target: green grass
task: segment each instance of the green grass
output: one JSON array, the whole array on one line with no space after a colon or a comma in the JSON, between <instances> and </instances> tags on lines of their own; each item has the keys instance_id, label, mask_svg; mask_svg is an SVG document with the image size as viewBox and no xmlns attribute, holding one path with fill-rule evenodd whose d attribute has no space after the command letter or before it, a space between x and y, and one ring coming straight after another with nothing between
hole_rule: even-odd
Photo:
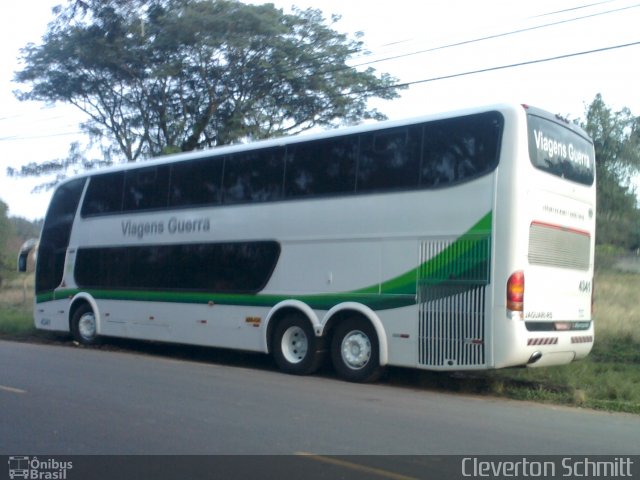
<instances>
[{"instance_id":1,"label":"green grass","mask_svg":"<svg viewBox=\"0 0 640 480\"><path fill-rule=\"evenodd\" d=\"M511 369L488 372L492 379L493 384L489 391L490 393L515 399L537 401L591 408L640 414L640 364L627 363L612 361L602 361L595 354L584 360L564 366L517 370Z\"/></svg>"},{"instance_id":2,"label":"green grass","mask_svg":"<svg viewBox=\"0 0 640 480\"><path fill-rule=\"evenodd\" d=\"M396 369L391 372L389 383L455 392L491 395L515 399L640 414L640 309L636 304L640 287L640 274L621 273L609 270L598 272L595 279L596 291L596 341L593 351L586 359L565 366L525 369L508 369L460 374L440 373L401 369ZM32 320L33 300L33 279L28 276L25 284L24 278L18 278L6 283L0 290L0 337L19 340L46 341L52 338L50 333L35 330Z\"/></svg>"},{"instance_id":3,"label":"green grass","mask_svg":"<svg viewBox=\"0 0 640 480\"><path fill-rule=\"evenodd\" d=\"M0 290L0 337L11 338L18 338L22 339L38 333L33 324L33 276L15 278L5 281Z\"/></svg>"},{"instance_id":4,"label":"green grass","mask_svg":"<svg viewBox=\"0 0 640 480\"><path fill-rule=\"evenodd\" d=\"M30 314L21 309L17 309L12 307L2 307L0 310L0 336L7 337L15 336L24 337L34 334L36 331L31 321Z\"/></svg>"}]
</instances>

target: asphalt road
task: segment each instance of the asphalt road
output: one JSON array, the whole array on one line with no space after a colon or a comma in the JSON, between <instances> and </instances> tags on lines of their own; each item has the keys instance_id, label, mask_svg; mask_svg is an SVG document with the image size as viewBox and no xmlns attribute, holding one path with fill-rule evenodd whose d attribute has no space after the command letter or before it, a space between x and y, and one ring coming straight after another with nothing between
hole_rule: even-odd
<instances>
[{"instance_id":1,"label":"asphalt road","mask_svg":"<svg viewBox=\"0 0 640 480\"><path fill-rule=\"evenodd\" d=\"M590 455L601 454L628 455L640 453L640 416L613 414L481 397L448 394L421 389L377 384L370 385L350 384L328 376L294 377L261 366L260 356L246 355L240 365L131 352L114 352L62 346L26 344L0 341L0 455L175 454L312 454L311 460L323 463L326 455L413 454L498 455Z\"/></svg>"}]
</instances>

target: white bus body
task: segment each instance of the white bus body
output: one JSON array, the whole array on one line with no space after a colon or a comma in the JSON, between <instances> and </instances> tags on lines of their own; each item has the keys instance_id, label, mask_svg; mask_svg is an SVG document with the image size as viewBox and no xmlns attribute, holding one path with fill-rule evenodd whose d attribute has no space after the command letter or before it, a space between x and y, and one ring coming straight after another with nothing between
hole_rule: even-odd
<instances>
[{"instance_id":1,"label":"white bus body","mask_svg":"<svg viewBox=\"0 0 640 480\"><path fill-rule=\"evenodd\" d=\"M229 348L271 353L284 372L311 373L327 351L343 378L359 381L374 379L385 364L445 371L562 364L587 356L595 339L591 313L595 224L595 161L592 143L580 129L538 109L517 105L491 107L178 155L87 174L63 183L54 194L40 241L36 283L35 327L72 332L78 341L92 344L101 335Z\"/></svg>"}]
</instances>

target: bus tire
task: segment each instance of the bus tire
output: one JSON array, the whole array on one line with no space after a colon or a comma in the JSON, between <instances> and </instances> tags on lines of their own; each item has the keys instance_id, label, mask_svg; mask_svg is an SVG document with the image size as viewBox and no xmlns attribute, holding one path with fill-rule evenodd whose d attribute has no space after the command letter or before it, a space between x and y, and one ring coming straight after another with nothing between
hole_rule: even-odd
<instances>
[{"instance_id":1,"label":"bus tire","mask_svg":"<svg viewBox=\"0 0 640 480\"><path fill-rule=\"evenodd\" d=\"M288 316L278 323L275 329L273 339L273 357L280 370L286 373L298 375L307 375L312 373L320 367L321 357L318 352L319 342L309 321L300 314Z\"/></svg>"},{"instance_id":2,"label":"bus tire","mask_svg":"<svg viewBox=\"0 0 640 480\"><path fill-rule=\"evenodd\" d=\"M95 345L99 343L99 337L97 333L97 323L95 313L89 304L83 304L75 310L71 320L71 332L74 340L80 344L85 345Z\"/></svg>"},{"instance_id":3,"label":"bus tire","mask_svg":"<svg viewBox=\"0 0 640 480\"><path fill-rule=\"evenodd\" d=\"M353 317L344 320L336 326L331 343L331 358L335 370L341 378L353 382L372 382L378 380L382 372L379 359L379 342L375 330L369 321L360 317Z\"/></svg>"}]
</instances>

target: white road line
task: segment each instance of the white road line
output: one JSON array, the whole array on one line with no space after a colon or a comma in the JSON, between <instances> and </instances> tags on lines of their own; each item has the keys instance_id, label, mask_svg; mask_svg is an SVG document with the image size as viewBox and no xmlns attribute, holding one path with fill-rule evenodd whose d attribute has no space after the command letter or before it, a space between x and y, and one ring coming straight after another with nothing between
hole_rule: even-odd
<instances>
[{"instance_id":1,"label":"white road line","mask_svg":"<svg viewBox=\"0 0 640 480\"><path fill-rule=\"evenodd\" d=\"M25 394L28 393L24 390L12 387L4 386L5 385L0 385L0 390L12 393L19 394Z\"/></svg>"}]
</instances>

